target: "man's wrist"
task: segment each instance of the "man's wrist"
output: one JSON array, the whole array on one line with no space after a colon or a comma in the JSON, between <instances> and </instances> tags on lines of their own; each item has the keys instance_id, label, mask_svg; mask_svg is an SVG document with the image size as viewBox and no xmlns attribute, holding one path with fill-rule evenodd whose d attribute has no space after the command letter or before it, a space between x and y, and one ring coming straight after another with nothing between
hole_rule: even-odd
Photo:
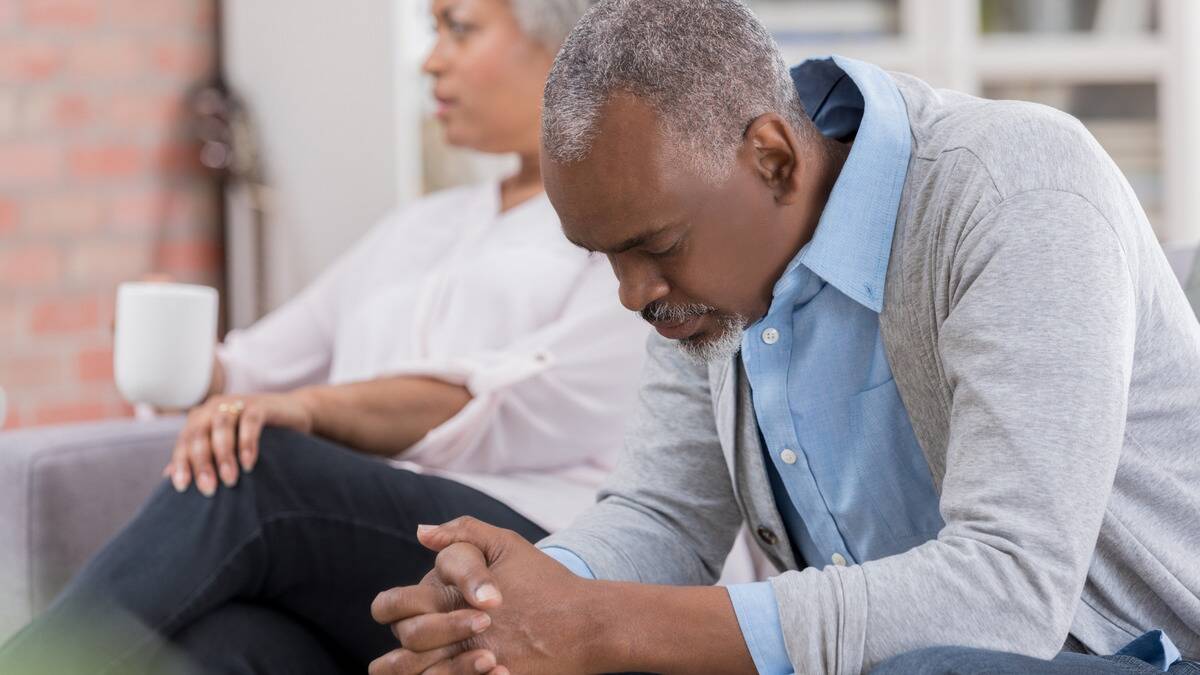
<instances>
[{"instance_id":1,"label":"man's wrist","mask_svg":"<svg viewBox=\"0 0 1200 675\"><path fill-rule=\"evenodd\" d=\"M618 582L580 580L582 601L578 606L584 619L580 637L585 647L583 672L754 673L755 669L725 589L720 587L674 587Z\"/></svg>"}]
</instances>

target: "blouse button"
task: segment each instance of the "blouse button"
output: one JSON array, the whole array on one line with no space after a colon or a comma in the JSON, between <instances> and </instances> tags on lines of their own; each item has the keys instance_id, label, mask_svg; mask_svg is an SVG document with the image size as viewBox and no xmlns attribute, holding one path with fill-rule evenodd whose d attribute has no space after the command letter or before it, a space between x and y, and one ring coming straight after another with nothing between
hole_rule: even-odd
<instances>
[{"instance_id":1,"label":"blouse button","mask_svg":"<svg viewBox=\"0 0 1200 675\"><path fill-rule=\"evenodd\" d=\"M773 328L768 328L763 331L761 335L763 342L769 345L775 344L779 339L780 335L778 330Z\"/></svg>"}]
</instances>

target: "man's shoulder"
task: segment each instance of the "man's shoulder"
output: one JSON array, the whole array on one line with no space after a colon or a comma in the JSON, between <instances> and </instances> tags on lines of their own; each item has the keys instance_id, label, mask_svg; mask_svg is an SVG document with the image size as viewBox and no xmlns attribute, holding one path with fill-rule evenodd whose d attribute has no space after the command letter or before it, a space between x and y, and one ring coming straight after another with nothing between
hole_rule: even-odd
<instances>
[{"instance_id":1,"label":"man's shoulder","mask_svg":"<svg viewBox=\"0 0 1200 675\"><path fill-rule=\"evenodd\" d=\"M1085 126L1075 117L1049 106L1024 101L983 99L958 92L935 89L911 76L895 74L895 78L907 105L912 133L915 162L925 164L915 175L928 180L949 179L960 185L972 183L965 178L976 177L977 190L991 192L998 201L1026 192L1043 190L1073 193L1090 200L1092 195L1110 190L1119 174L1108 156Z\"/></svg>"}]
</instances>

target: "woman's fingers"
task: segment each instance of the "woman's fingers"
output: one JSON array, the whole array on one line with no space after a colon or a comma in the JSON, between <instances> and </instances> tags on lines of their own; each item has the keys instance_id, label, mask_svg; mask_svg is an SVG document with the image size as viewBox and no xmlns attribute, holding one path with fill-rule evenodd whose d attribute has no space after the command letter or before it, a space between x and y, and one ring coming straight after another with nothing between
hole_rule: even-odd
<instances>
[{"instance_id":1,"label":"woman's fingers","mask_svg":"<svg viewBox=\"0 0 1200 675\"><path fill-rule=\"evenodd\" d=\"M207 410L202 409L189 416L188 428L185 432L186 437L184 441L191 472L194 477L197 489L206 497L214 496L217 487L216 474L212 459L210 418Z\"/></svg>"},{"instance_id":2,"label":"woman's fingers","mask_svg":"<svg viewBox=\"0 0 1200 675\"><path fill-rule=\"evenodd\" d=\"M179 492L184 492L191 482L191 473L185 444L186 430L177 437L170 462L167 467L170 472L170 479L174 488Z\"/></svg>"},{"instance_id":3,"label":"woman's fingers","mask_svg":"<svg viewBox=\"0 0 1200 675\"><path fill-rule=\"evenodd\" d=\"M237 416L235 412L224 403L220 403L212 415L211 430L211 445L216 464L218 474L225 485L231 488L236 485L238 477L238 469L235 454L235 443Z\"/></svg>"},{"instance_id":4,"label":"woman's fingers","mask_svg":"<svg viewBox=\"0 0 1200 675\"><path fill-rule=\"evenodd\" d=\"M259 455L259 441L265 421L265 413L259 405L250 404L241 415L239 423L238 436L238 455L243 470L250 473L257 462Z\"/></svg>"}]
</instances>

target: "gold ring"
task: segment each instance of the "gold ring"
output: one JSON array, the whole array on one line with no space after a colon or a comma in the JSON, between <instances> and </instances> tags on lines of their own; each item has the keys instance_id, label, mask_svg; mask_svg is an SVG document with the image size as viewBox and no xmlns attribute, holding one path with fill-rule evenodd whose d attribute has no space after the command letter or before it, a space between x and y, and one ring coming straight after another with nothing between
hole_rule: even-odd
<instances>
[{"instance_id":1,"label":"gold ring","mask_svg":"<svg viewBox=\"0 0 1200 675\"><path fill-rule=\"evenodd\" d=\"M230 413L236 416L240 415L245 409L245 403L241 400L237 400L231 403L222 402L218 405L217 410L222 413Z\"/></svg>"}]
</instances>

